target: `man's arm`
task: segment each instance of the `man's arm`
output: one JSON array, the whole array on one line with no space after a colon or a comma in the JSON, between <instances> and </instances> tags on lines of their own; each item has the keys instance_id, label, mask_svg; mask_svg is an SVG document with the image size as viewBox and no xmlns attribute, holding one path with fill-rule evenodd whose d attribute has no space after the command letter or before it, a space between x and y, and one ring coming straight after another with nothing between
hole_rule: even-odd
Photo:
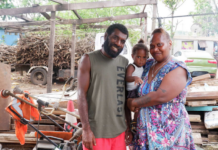
<instances>
[{"instance_id":1,"label":"man's arm","mask_svg":"<svg viewBox=\"0 0 218 150\"><path fill-rule=\"evenodd\" d=\"M185 88L187 80L187 74L186 70L180 67L179 67L169 73L164 77L162 82L160 86L157 91L151 92L144 96L134 99L128 99L128 107L129 107L131 111L135 111L135 108L145 107L152 106L160 104L165 103L171 100L180 94L184 88Z\"/></svg>"},{"instance_id":2,"label":"man's arm","mask_svg":"<svg viewBox=\"0 0 218 150\"><path fill-rule=\"evenodd\" d=\"M78 80L78 104L80 119L82 123L83 132L82 136L82 140L85 147L91 150L93 149L93 145L96 145L95 138L95 137L92 131L91 130L88 117L88 105L86 97L89 86L90 80L90 76L91 66L89 56L86 54L82 56L79 66L78 71L78 76L77 74Z\"/></svg>"}]
</instances>

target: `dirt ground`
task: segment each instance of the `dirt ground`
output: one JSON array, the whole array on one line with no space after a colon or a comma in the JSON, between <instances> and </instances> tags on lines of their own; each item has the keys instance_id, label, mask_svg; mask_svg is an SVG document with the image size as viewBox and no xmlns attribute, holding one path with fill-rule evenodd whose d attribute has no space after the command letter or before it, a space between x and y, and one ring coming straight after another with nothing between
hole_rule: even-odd
<instances>
[{"instance_id":1,"label":"dirt ground","mask_svg":"<svg viewBox=\"0 0 218 150\"><path fill-rule=\"evenodd\" d=\"M21 76L19 72L13 71L15 72L11 72L12 86L11 85L12 90L11 88L12 91L14 87L19 86L19 87L21 90L25 90L29 91L32 95L41 94L47 93L47 90L46 85L35 85L31 83L30 79L26 74L26 72L23 73L23 76ZM62 91L62 89L64 85L64 83L66 82L62 81L53 80L52 89L53 92L58 92Z\"/></svg>"}]
</instances>

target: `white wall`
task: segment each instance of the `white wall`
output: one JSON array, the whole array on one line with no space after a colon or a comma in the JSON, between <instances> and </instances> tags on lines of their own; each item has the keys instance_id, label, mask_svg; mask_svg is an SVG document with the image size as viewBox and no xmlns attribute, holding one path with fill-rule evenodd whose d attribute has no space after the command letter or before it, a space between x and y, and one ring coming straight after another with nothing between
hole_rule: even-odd
<instances>
[{"instance_id":1,"label":"white wall","mask_svg":"<svg viewBox=\"0 0 218 150\"><path fill-rule=\"evenodd\" d=\"M173 45L172 55L173 53L174 55L177 51L181 50L182 46L182 41L180 40L174 40Z\"/></svg>"},{"instance_id":2,"label":"white wall","mask_svg":"<svg viewBox=\"0 0 218 150\"><path fill-rule=\"evenodd\" d=\"M207 46L206 51L209 52L213 57L213 50L214 42L212 41L206 41Z\"/></svg>"}]
</instances>

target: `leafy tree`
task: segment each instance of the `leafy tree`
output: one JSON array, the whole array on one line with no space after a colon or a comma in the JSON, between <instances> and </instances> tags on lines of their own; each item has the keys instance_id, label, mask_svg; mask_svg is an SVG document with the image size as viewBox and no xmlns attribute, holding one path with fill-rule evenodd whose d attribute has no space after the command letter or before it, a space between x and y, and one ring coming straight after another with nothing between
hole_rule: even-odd
<instances>
[{"instance_id":1,"label":"leafy tree","mask_svg":"<svg viewBox=\"0 0 218 150\"><path fill-rule=\"evenodd\" d=\"M213 34L218 33L218 27L217 29L218 23L218 15L213 14L215 15L210 15L196 16L192 19L194 19L194 23L199 25L201 26L203 31L203 35L208 36L211 34ZM196 14L213 13L218 13L218 9L217 4L218 4L218 0L210 0L212 1L206 0L194 0L195 6L195 11L194 11L189 14Z\"/></svg>"},{"instance_id":2,"label":"leafy tree","mask_svg":"<svg viewBox=\"0 0 218 150\"><path fill-rule=\"evenodd\" d=\"M1 0L0 5L0 9L13 8L14 8L14 6L12 2L12 0ZM0 17L2 20L11 19L12 17L11 16L1 15Z\"/></svg>"},{"instance_id":3,"label":"leafy tree","mask_svg":"<svg viewBox=\"0 0 218 150\"><path fill-rule=\"evenodd\" d=\"M78 14L84 19L93 18L108 17L122 15L138 13L140 13L142 7L138 6L128 6L126 7L105 8L94 9L78 10L77 9ZM58 4L49 0L19 0L19 3L16 4L16 7L32 7L33 4L46 5L56 5ZM121 23L125 25L139 25L140 23L140 19L132 19L128 20L112 21L107 21L99 23L95 23L98 25L109 25L116 22L117 23ZM57 25L55 26L61 28L66 28L63 30L57 30L56 33L58 35L65 35L67 36L72 34L72 30L71 25ZM56 15L62 18L67 19L78 19L72 11L58 11L60 12L56 12ZM77 35L82 35L86 33L90 33L95 32L95 33L100 32L105 32L105 29L96 29L89 28L81 30L77 30ZM141 35L139 31L132 30L128 30L130 31L130 35L131 43L134 44L139 40L140 36ZM40 14L38 12L37 14L32 14L27 17L31 18L36 21L42 21L47 19ZM72 3L93 2L100 1L98 0L64 0L67 2ZM43 32L42 33L46 34L49 32ZM12 2L14 0L10 0L12 4ZM80 25L83 26L85 25Z\"/></svg>"},{"instance_id":4,"label":"leafy tree","mask_svg":"<svg viewBox=\"0 0 218 150\"><path fill-rule=\"evenodd\" d=\"M174 26L174 18L173 18L175 11L186 1L184 0L161 0L165 5L169 10L170 8L172 18L171 21L171 28L170 26L171 33L170 31L171 35L171 38L173 38L178 24L179 22L176 23L176 26Z\"/></svg>"}]
</instances>

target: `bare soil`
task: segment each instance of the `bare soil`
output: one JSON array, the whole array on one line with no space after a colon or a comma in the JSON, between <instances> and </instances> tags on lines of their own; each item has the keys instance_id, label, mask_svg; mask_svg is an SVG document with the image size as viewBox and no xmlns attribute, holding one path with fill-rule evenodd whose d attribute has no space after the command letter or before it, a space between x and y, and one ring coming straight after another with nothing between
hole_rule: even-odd
<instances>
[{"instance_id":1,"label":"bare soil","mask_svg":"<svg viewBox=\"0 0 218 150\"><path fill-rule=\"evenodd\" d=\"M26 74L26 72L23 73L23 76L21 76L19 72L13 71L15 72L11 72L11 76L12 82L11 89L12 91L14 87L19 86L20 89L22 90L26 90L30 92L30 93L34 95L37 94L42 94L47 93L47 86L45 85L35 85L32 83L31 83L30 79ZM52 92L58 92L62 91L63 86L65 82L63 81L58 81L54 80L52 86Z\"/></svg>"}]
</instances>

